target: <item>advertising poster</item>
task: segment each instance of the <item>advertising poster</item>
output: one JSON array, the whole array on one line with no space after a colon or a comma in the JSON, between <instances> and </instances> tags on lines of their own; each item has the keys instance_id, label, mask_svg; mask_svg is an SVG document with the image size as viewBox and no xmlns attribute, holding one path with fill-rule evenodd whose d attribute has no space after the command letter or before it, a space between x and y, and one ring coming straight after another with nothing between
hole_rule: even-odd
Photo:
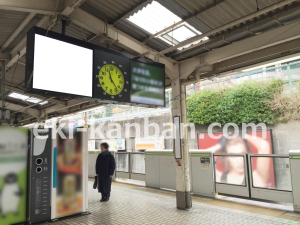
<instances>
[{"instance_id":1,"label":"advertising poster","mask_svg":"<svg viewBox=\"0 0 300 225\"><path fill-rule=\"evenodd\" d=\"M248 132L243 140L242 135L238 135L235 139L227 139L220 133L214 133L213 136L221 136L217 139L213 139L206 133L198 134L198 148L202 150L207 150L223 154L229 153L230 154L272 154L272 134L270 130L264 131ZM241 185L244 186L246 182L244 159L242 156L215 156L215 160L216 182L221 183L237 185ZM275 185L273 159L270 157L252 157L252 163L253 185L254 187L275 189ZM263 138L263 132L266 132L265 138Z\"/></svg>"},{"instance_id":2,"label":"advertising poster","mask_svg":"<svg viewBox=\"0 0 300 225\"><path fill-rule=\"evenodd\" d=\"M26 213L27 173L27 165L28 143L28 130L25 128L8 128L2 127L0 130L0 225L7 225L11 224L22 223L26 221Z\"/></svg>"},{"instance_id":3,"label":"advertising poster","mask_svg":"<svg viewBox=\"0 0 300 225\"><path fill-rule=\"evenodd\" d=\"M88 143L88 151L95 151L95 140L89 140Z\"/></svg>"},{"instance_id":4,"label":"advertising poster","mask_svg":"<svg viewBox=\"0 0 300 225\"><path fill-rule=\"evenodd\" d=\"M82 185L83 169L83 137L81 132L77 132L76 127L73 131L73 139L69 138L69 133L68 129L64 130L63 131L67 139L62 139L59 134L57 137L57 147L56 164L57 168L56 181L56 218L67 216L82 212L83 208L83 189Z\"/></svg>"},{"instance_id":5,"label":"advertising poster","mask_svg":"<svg viewBox=\"0 0 300 225\"><path fill-rule=\"evenodd\" d=\"M146 149L164 149L164 138L162 137L153 137L149 138L135 138L135 149L145 150Z\"/></svg>"},{"instance_id":6,"label":"advertising poster","mask_svg":"<svg viewBox=\"0 0 300 225\"><path fill-rule=\"evenodd\" d=\"M96 150L100 150L100 144L106 142L109 146L109 150L125 150L125 139L108 139L104 140L104 139L102 140L97 140L96 143Z\"/></svg>"}]
</instances>

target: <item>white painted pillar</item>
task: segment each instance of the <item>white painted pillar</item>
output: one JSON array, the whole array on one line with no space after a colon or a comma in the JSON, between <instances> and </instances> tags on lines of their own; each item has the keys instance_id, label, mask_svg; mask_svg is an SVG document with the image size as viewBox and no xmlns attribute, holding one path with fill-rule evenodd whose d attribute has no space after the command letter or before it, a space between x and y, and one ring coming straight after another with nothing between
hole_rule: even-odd
<instances>
[{"instance_id":1,"label":"white painted pillar","mask_svg":"<svg viewBox=\"0 0 300 225\"><path fill-rule=\"evenodd\" d=\"M176 200L178 209L187 209L192 207L191 195L190 174L189 168L190 168L189 148L188 143L188 127L183 128L183 124L187 123L186 97L185 88L182 84L181 80L178 78L172 80L172 122L174 116L180 116L180 121L182 124L181 129L182 135L181 133L182 140L181 138L181 143L182 159L178 159L179 163L176 163Z\"/></svg>"}]
</instances>

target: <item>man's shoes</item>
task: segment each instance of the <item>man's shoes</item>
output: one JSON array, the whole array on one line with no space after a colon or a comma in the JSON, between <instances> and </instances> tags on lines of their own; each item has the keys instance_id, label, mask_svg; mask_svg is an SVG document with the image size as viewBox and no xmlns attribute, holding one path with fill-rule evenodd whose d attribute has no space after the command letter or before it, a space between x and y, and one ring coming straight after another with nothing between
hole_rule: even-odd
<instances>
[{"instance_id":1,"label":"man's shoes","mask_svg":"<svg viewBox=\"0 0 300 225\"><path fill-rule=\"evenodd\" d=\"M109 198L103 198L99 201L101 202L105 202L109 201Z\"/></svg>"}]
</instances>

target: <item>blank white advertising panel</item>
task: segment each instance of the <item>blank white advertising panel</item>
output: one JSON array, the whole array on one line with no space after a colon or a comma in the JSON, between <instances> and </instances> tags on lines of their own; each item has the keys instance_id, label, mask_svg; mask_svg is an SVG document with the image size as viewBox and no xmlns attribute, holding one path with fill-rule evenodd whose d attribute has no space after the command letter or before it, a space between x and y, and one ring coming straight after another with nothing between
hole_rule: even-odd
<instances>
[{"instance_id":1,"label":"blank white advertising panel","mask_svg":"<svg viewBox=\"0 0 300 225\"><path fill-rule=\"evenodd\" d=\"M93 61L93 50L68 43L47 37L36 34L35 33L33 78L33 88L36 89L65 93L83 96L92 97L92 83Z\"/></svg>"}]
</instances>

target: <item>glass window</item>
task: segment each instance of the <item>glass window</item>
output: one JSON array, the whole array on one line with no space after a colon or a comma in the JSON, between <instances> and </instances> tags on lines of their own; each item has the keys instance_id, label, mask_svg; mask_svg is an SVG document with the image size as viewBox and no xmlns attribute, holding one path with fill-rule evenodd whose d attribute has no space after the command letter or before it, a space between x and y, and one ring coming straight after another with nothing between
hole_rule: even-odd
<instances>
[{"instance_id":1,"label":"glass window","mask_svg":"<svg viewBox=\"0 0 300 225\"><path fill-rule=\"evenodd\" d=\"M129 165L128 160L129 154L124 154L116 153L116 171L123 172L129 172Z\"/></svg>"},{"instance_id":2,"label":"glass window","mask_svg":"<svg viewBox=\"0 0 300 225\"><path fill-rule=\"evenodd\" d=\"M260 188L276 189L277 190L292 191L291 183L291 179L289 163L289 159L287 158L260 157L251 157L251 164L252 178L251 176L253 187Z\"/></svg>"},{"instance_id":3,"label":"glass window","mask_svg":"<svg viewBox=\"0 0 300 225\"><path fill-rule=\"evenodd\" d=\"M216 178L216 182L219 183L229 184L245 186L246 184L245 170L244 157L242 156L215 156L215 164Z\"/></svg>"},{"instance_id":4,"label":"glass window","mask_svg":"<svg viewBox=\"0 0 300 225\"><path fill-rule=\"evenodd\" d=\"M131 154L132 173L146 174L145 173L145 154Z\"/></svg>"}]
</instances>

